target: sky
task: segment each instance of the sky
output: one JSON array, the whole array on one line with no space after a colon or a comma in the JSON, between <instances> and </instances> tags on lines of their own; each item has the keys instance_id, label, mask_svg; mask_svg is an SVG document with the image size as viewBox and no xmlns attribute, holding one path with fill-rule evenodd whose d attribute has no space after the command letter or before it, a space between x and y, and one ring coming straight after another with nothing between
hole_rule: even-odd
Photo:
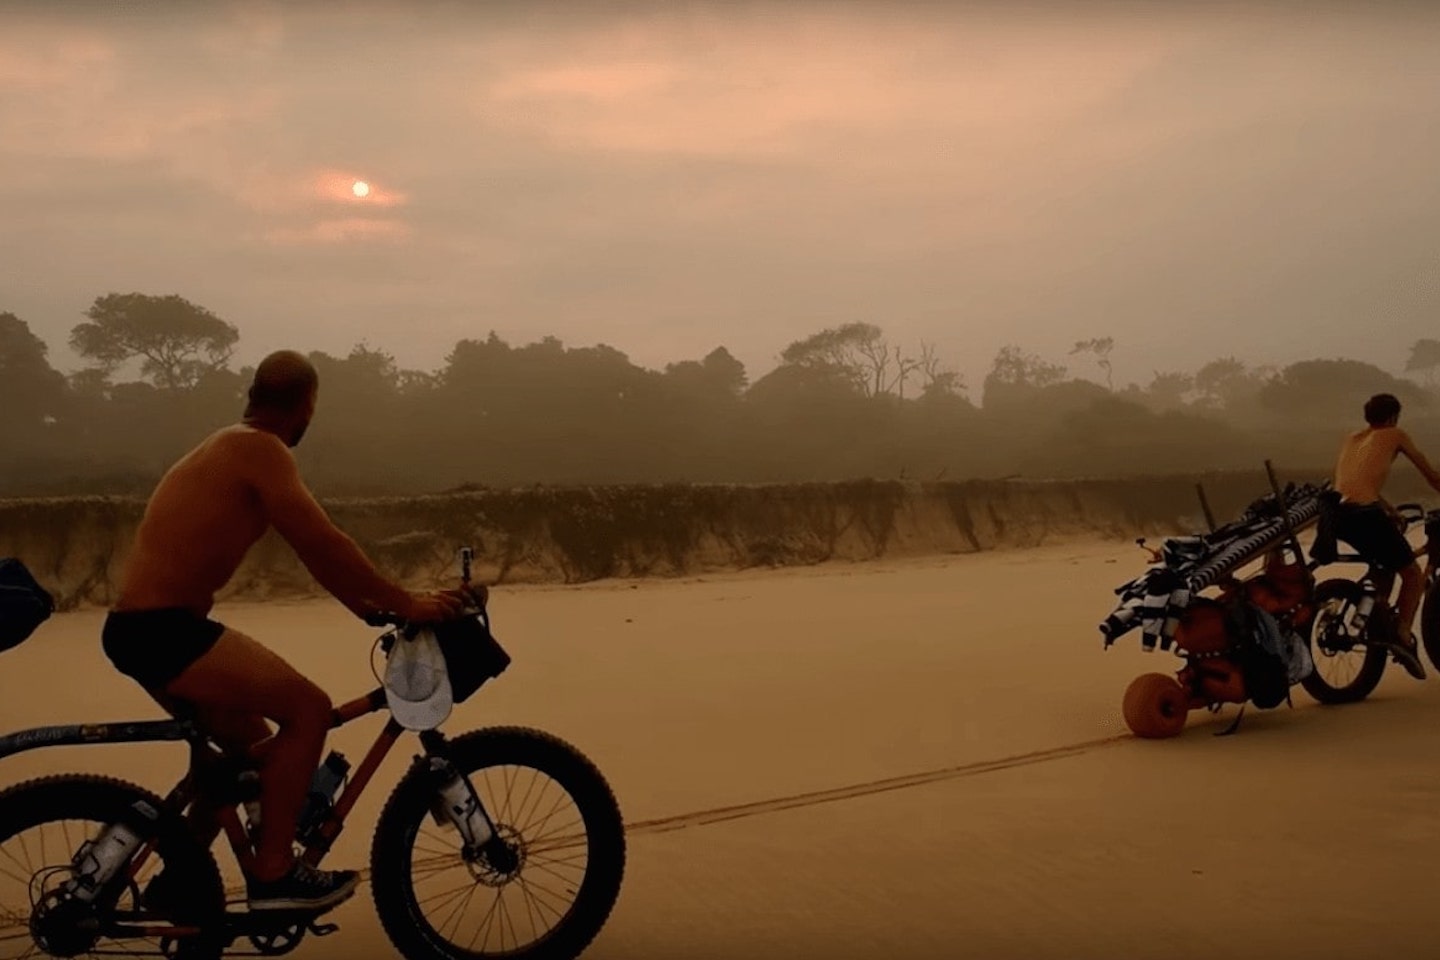
<instances>
[{"instance_id":1,"label":"sky","mask_svg":"<svg viewBox=\"0 0 1440 960\"><path fill-rule=\"evenodd\" d=\"M789 342L842 322L871 321L913 352L925 340L976 389L997 349L1010 343L1098 377L1092 362L1066 356L1076 340L1112 336L1117 383L1231 354L1257 364L1349 355L1399 371L1414 339L1440 334L1440 4L811 2L637 3L388 2L0 2L0 302L48 342L57 367L78 368L65 340L96 297L111 292L178 293L240 327L240 363L283 347L343 354L361 340L415 369L436 369L457 340L495 332L515 344L554 334L572 347L606 343L654 369L726 346L759 377Z\"/></svg>"}]
</instances>

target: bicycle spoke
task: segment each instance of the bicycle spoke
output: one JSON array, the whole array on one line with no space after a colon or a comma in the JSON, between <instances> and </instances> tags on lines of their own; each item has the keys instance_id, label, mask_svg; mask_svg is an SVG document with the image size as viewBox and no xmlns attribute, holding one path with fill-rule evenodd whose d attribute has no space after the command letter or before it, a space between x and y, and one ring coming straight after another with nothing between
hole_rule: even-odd
<instances>
[{"instance_id":1,"label":"bicycle spoke","mask_svg":"<svg viewBox=\"0 0 1440 960\"><path fill-rule=\"evenodd\" d=\"M528 806L530 796L534 789L536 781L538 778L538 771L532 771L529 786L527 786L526 791L519 804L519 810L522 811Z\"/></svg>"},{"instance_id":2,"label":"bicycle spoke","mask_svg":"<svg viewBox=\"0 0 1440 960\"><path fill-rule=\"evenodd\" d=\"M533 890L533 885L522 876L519 880L520 887L527 897L527 902L533 902L537 910L541 911L548 910L552 912L556 921L563 919L565 912L558 910L551 906Z\"/></svg>"},{"instance_id":3,"label":"bicycle spoke","mask_svg":"<svg viewBox=\"0 0 1440 960\"><path fill-rule=\"evenodd\" d=\"M466 909L478 890L478 886L472 885L469 891L464 897L460 899L450 918L455 920L457 931L460 919L463 918ZM449 918L441 928L442 935L445 928L449 926Z\"/></svg>"},{"instance_id":4,"label":"bicycle spoke","mask_svg":"<svg viewBox=\"0 0 1440 960\"><path fill-rule=\"evenodd\" d=\"M488 930L497 910L499 902L498 897L482 919L480 928L470 942L470 947L474 946L475 938L479 936L480 932L485 931L486 935L484 940L481 944L481 950L488 944L489 940Z\"/></svg>"},{"instance_id":5,"label":"bicycle spoke","mask_svg":"<svg viewBox=\"0 0 1440 960\"><path fill-rule=\"evenodd\" d=\"M547 782L541 789L540 793L535 797L534 806L529 808L533 811L540 809L552 781L547 777ZM529 820L517 818L516 828L528 833ZM532 776L532 789L533 787L533 781L538 774L537 770ZM562 793L561 802L569 798ZM525 808L530 806L528 803L522 807L521 813L523 813Z\"/></svg>"},{"instance_id":6,"label":"bicycle spoke","mask_svg":"<svg viewBox=\"0 0 1440 960\"><path fill-rule=\"evenodd\" d=\"M530 841L533 848L537 846L546 846L541 841L550 840L554 842L566 839L567 835L559 834L560 831L569 829L574 826L583 826L583 817L577 817L543 832L536 832L526 831L526 836ZM581 834L570 834L569 837L585 837Z\"/></svg>"}]
</instances>

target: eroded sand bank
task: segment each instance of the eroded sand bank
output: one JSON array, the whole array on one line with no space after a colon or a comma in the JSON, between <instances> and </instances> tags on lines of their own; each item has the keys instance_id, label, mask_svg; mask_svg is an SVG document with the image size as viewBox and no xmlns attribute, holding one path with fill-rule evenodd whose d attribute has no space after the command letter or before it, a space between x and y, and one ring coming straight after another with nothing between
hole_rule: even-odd
<instances>
[{"instance_id":1,"label":"eroded sand bank","mask_svg":"<svg viewBox=\"0 0 1440 960\"><path fill-rule=\"evenodd\" d=\"M1156 743L1128 739L1118 707L1125 684L1140 671L1173 669L1169 654L1143 654L1132 636L1103 652L1096 626L1114 600L1111 590L1144 564L1133 545L1107 543L656 581L500 588L494 595L495 630L515 658L511 671L452 716L451 731L492 723L534 724L575 742L607 773L631 824L630 865L618 910L588 955L597 958L1167 958L1325 958L1432 952L1440 947L1440 920L1430 908L1432 865L1440 855L1440 693L1393 670L1366 704L1321 710L1296 689L1296 710L1250 711L1239 735L1216 740L1218 721L1202 713L1181 739ZM98 647L99 612L60 614L27 644L1 656L0 728L157 715L140 692L110 672ZM373 686L367 654L374 633L328 602L222 606L224 620L263 639L342 698ZM177 746L51 749L0 762L0 784L62 769L109 772L163 791L181 770ZM334 914L341 935L302 946L297 958L390 957L366 890ZM377 810L410 754L395 751L332 856L335 864L363 866ZM338 733L332 743L357 760L381 722L372 717ZM828 803L785 799L834 788L850 788ZM891 790L879 781L930 772L936 776ZM755 804L715 823L705 811Z\"/></svg>"}]
</instances>

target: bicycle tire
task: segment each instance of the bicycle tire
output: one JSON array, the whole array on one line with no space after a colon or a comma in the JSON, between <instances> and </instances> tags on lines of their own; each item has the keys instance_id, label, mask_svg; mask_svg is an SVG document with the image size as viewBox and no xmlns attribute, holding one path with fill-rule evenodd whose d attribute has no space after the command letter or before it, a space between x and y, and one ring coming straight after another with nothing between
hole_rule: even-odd
<instances>
[{"instance_id":1,"label":"bicycle tire","mask_svg":"<svg viewBox=\"0 0 1440 960\"><path fill-rule=\"evenodd\" d=\"M1320 675L1321 658L1329 655L1319 649L1315 636L1316 625L1322 622L1318 610L1331 602L1355 605L1363 594L1363 587L1358 582L1337 577L1318 583L1313 596L1317 612L1304 631L1304 639L1309 647L1316 668L1300 682L1310 697L1323 704L1335 705L1359 702L1369 696L1378 685L1383 676L1390 654L1382 647L1370 645L1365 646L1361 665L1354 678L1343 686L1332 685ZM1383 620L1384 612L1379 601L1366 628L1367 637L1377 628L1377 622Z\"/></svg>"},{"instance_id":2,"label":"bicycle tire","mask_svg":"<svg viewBox=\"0 0 1440 960\"><path fill-rule=\"evenodd\" d=\"M613 792L597 768L574 747L553 735L523 727L496 727L465 733L448 742L448 758L467 776L494 766L521 766L544 773L563 787L578 809L585 828L587 863L574 903L555 928L524 947L496 954L480 952L451 942L422 915L415 888L413 853L421 825L431 813L436 794L423 762L412 769L395 788L382 811L375 830L371 859L372 894L381 923L395 948L409 960L478 960L499 955L516 960L572 960L588 947L606 923L618 899L627 859L623 820ZM493 809L491 818L502 819Z\"/></svg>"},{"instance_id":3,"label":"bicycle tire","mask_svg":"<svg viewBox=\"0 0 1440 960\"><path fill-rule=\"evenodd\" d=\"M174 939L170 956L175 960L218 960L225 946L224 922L225 894L215 857L192 836L183 820L165 812L162 799L145 789L118 779L92 775L64 774L22 782L0 792L0 846L28 829L59 821L83 820L101 824L124 823L142 832L143 840L152 841L166 871L173 870L185 880L173 888L180 898L172 903L166 917L173 926L202 928L202 934ZM137 802L145 803L160 814L157 821L148 821L133 809ZM16 913L28 922L33 913ZM10 904L0 906L9 917ZM74 851L63 852L67 859Z\"/></svg>"}]
</instances>

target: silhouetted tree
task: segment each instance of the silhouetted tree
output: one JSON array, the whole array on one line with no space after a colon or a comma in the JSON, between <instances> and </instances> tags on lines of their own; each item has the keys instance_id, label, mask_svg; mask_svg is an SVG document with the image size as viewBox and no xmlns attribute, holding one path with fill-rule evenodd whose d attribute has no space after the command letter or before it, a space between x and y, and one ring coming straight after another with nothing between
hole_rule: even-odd
<instances>
[{"instance_id":1,"label":"silhouetted tree","mask_svg":"<svg viewBox=\"0 0 1440 960\"><path fill-rule=\"evenodd\" d=\"M959 373L943 364L938 358L933 344L922 341L920 356L916 368L921 377L922 389L922 397L961 395L966 389L964 381Z\"/></svg>"},{"instance_id":2,"label":"silhouetted tree","mask_svg":"<svg viewBox=\"0 0 1440 960\"><path fill-rule=\"evenodd\" d=\"M205 372L225 366L239 337L238 328L177 295L111 294L97 298L86 314L90 321L73 327L69 343L83 357L109 373L132 359L139 359L141 373L155 385L170 390L192 387Z\"/></svg>"},{"instance_id":3,"label":"silhouetted tree","mask_svg":"<svg viewBox=\"0 0 1440 960\"><path fill-rule=\"evenodd\" d=\"M1113 338L1105 337L1081 341L1077 341L1070 352L1072 356L1082 353L1088 353L1094 356L1098 365L1105 372L1107 388L1113 391L1113 370L1109 356L1115 345Z\"/></svg>"},{"instance_id":4,"label":"silhouetted tree","mask_svg":"<svg viewBox=\"0 0 1440 960\"><path fill-rule=\"evenodd\" d=\"M1429 406L1428 398L1415 387L1372 364L1349 359L1306 360L1286 367L1259 391L1259 401L1264 408L1293 422L1316 421L1334 422L1339 427L1359 420L1364 402L1375 393L1388 392L1395 394L1406 407L1422 410Z\"/></svg>"},{"instance_id":5,"label":"silhouetted tree","mask_svg":"<svg viewBox=\"0 0 1440 960\"><path fill-rule=\"evenodd\" d=\"M1434 385L1437 370L1440 370L1440 340L1432 339L1419 339L1412 345L1409 356L1404 368L1406 372L1421 372L1429 385Z\"/></svg>"},{"instance_id":6,"label":"silhouetted tree","mask_svg":"<svg viewBox=\"0 0 1440 960\"><path fill-rule=\"evenodd\" d=\"M0 408L5 414L0 420L0 436L8 436L11 442L35 440L60 418L66 400L66 382L64 377L49 364L47 345L31 331L28 325L12 313L4 312L0 314Z\"/></svg>"},{"instance_id":7,"label":"silhouetted tree","mask_svg":"<svg viewBox=\"0 0 1440 960\"><path fill-rule=\"evenodd\" d=\"M1196 404L1210 409L1235 411L1255 397L1265 382L1273 376L1273 370L1268 368L1248 369L1246 364L1232 356L1228 356L1208 362L1194 374L1194 388L1197 395Z\"/></svg>"},{"instance_id":8,"label":"silhouetted tree","mask_svg":"<svg viewBox=\"0 0 1440 960\"><path fill-rule=\"evenodd\" d=\"M1194 390L1195 380L1193 375L1176 372L1168 372L1162 373L1157 371L1145 391L1148 402L1159 411L1179 409L1186 405L1187 397Z\"/></svg>"},{"instance_id":9,"label":"silhouetted tree","mask_svg":"<svg viewBox=\"0 0 1440 960\"><path fill-rule=\"evenodd\" d=\"M1059 383L1064 377L1066 367L1045 361L1035 354L1029 353L1014 345L1007 345L999 350L985 381L982 402L985 407L1011 400L1024 398L1038 389Z\"/></svg>"}]
</instances>

